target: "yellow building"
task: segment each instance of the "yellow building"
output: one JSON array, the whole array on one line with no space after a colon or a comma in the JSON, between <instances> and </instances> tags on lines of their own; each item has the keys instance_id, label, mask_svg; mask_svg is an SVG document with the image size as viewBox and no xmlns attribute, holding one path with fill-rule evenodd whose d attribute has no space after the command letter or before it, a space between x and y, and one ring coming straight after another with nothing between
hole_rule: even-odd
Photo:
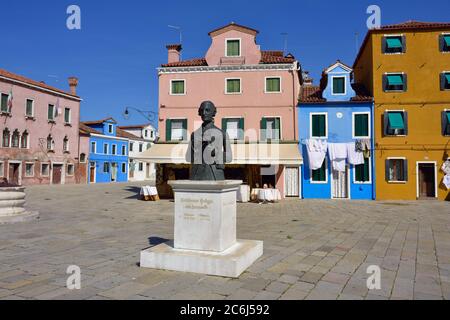
<instances>
[{"instance_id":1,"label":"yellow building","mask_svg":"<svg viewBox=\"0 0 450 320\"><path fill-rule=\"evenodd\" d=\"M375 98L375 109L374 126L375 132L376 186L377 200L407 200L437 198L443 200L450 200L450 192L443 183L444 173L441 168L450 156L450 23L426 23L411 21L401 24L386 26L369 31L354 64L355 82L364 84Z\"/></svg>"}]
</instances>

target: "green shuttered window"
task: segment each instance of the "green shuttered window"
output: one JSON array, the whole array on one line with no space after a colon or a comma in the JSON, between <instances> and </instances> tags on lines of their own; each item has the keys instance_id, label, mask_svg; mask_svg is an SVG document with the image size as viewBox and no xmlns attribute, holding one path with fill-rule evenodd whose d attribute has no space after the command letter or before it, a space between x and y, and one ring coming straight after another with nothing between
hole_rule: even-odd
<instances>
[{"instance_id":1,"label":"green shuttered window","mask_svg":"<svg viewBox=\"0 0 450 320\"><path fill-rule=\"evenodd\" d=\"M405 127L402 113L400 112L390 112L389 114L388 112L389 121L389 125L390 129L396 129L403 130Z\"/></svg>"},{"instance_id":2,"label":"green shuttered window","mask_svg":"<svg viewBox=\"0 0 450 320\"><path fill-rule=\"evenodd\" d=\"M175 80L171 81L171 94L174 95L181 95L185 94L185 81L183 80Z\"/></svg>"},{"instance_id":3,"label":"green shuttered window","mask_svg":"<svg viewBox=\"0 0 450 320\"><path fill-rule=\"evenodd\" d=\"M222 129L225 130L231 140L244 140L244 118L223 118L222 121Z\"/></svg>"},{"instance_id":4,"label":"green shuttered window","mask_svg":"<svg viewBox=\"0 0 450 320\"><path fill-rule=\"evenodd\" d=\"M170 142L171 141L186 141L187 139L187 119L167 119L166 122L166 141Z\"/></svg>"},{"instance_id":5,"label":"green shuttered window","mask_svg":"<svg viewBox=\"0 0 450 320\"><path fill-rule=\"evenodd\" d=\"M227 79L226 86L226 93L241 93L241 80L239 79Z\"/></svg>"},{"instance_id":6,"label":"green shuttered window","mask_svg":"<svg viewBox=\"0 0 450 320\"><path fill-rule=\"evenodd\" d=\"M227 40L227 57L239 57L240 55L240 40L236 40L238 39L234 40Z\"/></svg>"},{"instance_id":7,"label":"green shuttered window","mask_svg":"<svg viewBox=\"0 0 450 320\"><path fill-rule=\"evenodd\" d=\"M327 181L326 172L326 162L327 160L325 159L321 168L317 170L313 170L312 173L312 181L315 182L325 182Z\"/></svg>"},{"instance_id":8,"label":"green shuttered window","mask_svg":"<svg viewBox=\"0 0 450 320\"><path fill-rule=\"evenodd\" d=\"M313 114L312 117L312 124L311 122L312 130L312 137L326 137L327 135L326 122L326 115L322 114L318 115L319 114Z\"/></svg>"},{"instance_id":9,"label":"green shuttered window","mask_svg":"<svg viewBox=\"0 0 450 320\"><path fill-rule=\"evenodd\" d=\"M405 36L388 36L382 38L383 44L383 53L387 54L404 53L406 48L406 40Z\"/></svg>"},{"instance_id":10,"label":"green shuttered window","mask_svg":"<svg viewBox=\"0 0 450 320\"><path fill-rule=\"evenodd\" d=\"M345 77L334 77L333 80L333 94L345 94Z\"/></svg>"},{"instance_id":11,"label":"green shuttered window","mask_svg":"<svg viewBox=\"0 0 450 320\"><path fill-rule=\"evenodd\" d=\"M281 92L281 79L279 78L266 78L266 92L274 93L279 92Z\"/></svg>"},{"instance_id":12,"label":"green shuttered window","mask_svg":"<svg viewBox=\"0 0 450 320\"><path fill-rule=\"evenodd\" d=\"M266 117L261 120L261 138L263 141L268 140L280 140L281 138L281 119L277 117Z\"/></svg>"},{"instance_id":13,"label":"green shuttered window","mask_svg":"<svg viewBox=\"0 0 450 320\"><path fill-rule=\"evenodd\" d=\"M8 95L6 94L1 94L1 112L8 112Z\"/></svg>"},{"instance_id":14,"label":"green shuttered window","mask_svg":"<svg viewBox=\"0 0 450 320\"><path fill-rule=\"evenodd\" d=\"M55 111L55 106L53 105L48 105L48 120L52 121L53 119L54 121Z\"/></svg>"},{"instance_id":15,"label":"green shuttered window","mask_svg":"<svg viewBox=\"0 0 450 320\"><path fill-rule=\"evenodd\" d=\"M365 158L365 163L362 165L356 165L355 168L355 182L360 183L365 183L370 182L370 160L369 158Z\"/></svg>"},{"instance_id":16,"label":"green shuttered window","mask_svg":"<svg viewBox=\"0 0 450 320\"><path fill-rule=\"evenodd\" d=\"M33 100L27 99L26 102L26 116L32 117L33 115Z\"/></svg>"},{"instance_id":17,"label":"green shuttered window","mask_svg":"<svg viewBox=\"0 0 450 320\"><path fill-rule=\"evenodd\" d=\"M369 115L367 114L356 114L354 115L355 137L369 137Z\"/></svg>"}]
</instances>

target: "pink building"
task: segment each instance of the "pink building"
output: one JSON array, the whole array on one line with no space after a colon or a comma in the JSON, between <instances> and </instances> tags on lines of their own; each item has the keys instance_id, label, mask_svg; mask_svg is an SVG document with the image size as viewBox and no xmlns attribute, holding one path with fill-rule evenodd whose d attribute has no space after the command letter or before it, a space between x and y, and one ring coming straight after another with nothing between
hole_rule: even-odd
<instances>
[{"instance_id":1,"label":"pink building","mask_svg":"<svg viewBox=\"0 0 450 320\"><path fill-rule=\"evenodd\" d=\"M39 184L65 184L82 182L77 174L80 170L80 156L82 161L87 157L79 152L79 128L80 106L81 99L76 95L77 79L73 77L69 78L70 93L50 86L0 69L0 93L1 97L0 120L0 132L2 136L0 147L0 177L7 178L10 183L26 185Z\"/></svg>"},{"instance_id":2,"label":"pink building","mask_svg":"<svg viewBox=\"0 0 450 320\"><path fill-rule=\"evenodd\" d=\"M163 190L168 179L189 179L189 167L184 157L190 134L201 126L201 120L198 115L198 107L205 99L214 102L218 109L216 125L225 129L233 141L233 163L227 166L226 179L241 179L254 188L265 184L275 186L286 196L299 196L299 166L303 163L298 148L298 136L296 107L301 84L301 68L299 62L291 55L285 56L282 51L262 51L256 42L257 30L232 23L209 33L212 43L204 58L181 61L181 45L168 45L168 63L159 67L159 129L162 141L148 152L147 156L158 164L157 181Z\"/></svg>"}]
</instances>

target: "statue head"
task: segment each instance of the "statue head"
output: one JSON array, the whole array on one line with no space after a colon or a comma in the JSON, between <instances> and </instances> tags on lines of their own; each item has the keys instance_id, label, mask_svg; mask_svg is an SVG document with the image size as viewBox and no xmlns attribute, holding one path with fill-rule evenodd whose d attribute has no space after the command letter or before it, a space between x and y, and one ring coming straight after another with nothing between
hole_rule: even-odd
<instances>
[{"instance_id":1,"label":"statue head","mask_svg":"<svg viewBox=\"0 0 450 320\"><path fill-rule=\"evenodd\" d=\"M217 110L213 102L209 101L205 101L200 105L199 112L199 116L201 116L203 122L209 122L213 121L217 113Z\"/></svg>"}]
</instances>

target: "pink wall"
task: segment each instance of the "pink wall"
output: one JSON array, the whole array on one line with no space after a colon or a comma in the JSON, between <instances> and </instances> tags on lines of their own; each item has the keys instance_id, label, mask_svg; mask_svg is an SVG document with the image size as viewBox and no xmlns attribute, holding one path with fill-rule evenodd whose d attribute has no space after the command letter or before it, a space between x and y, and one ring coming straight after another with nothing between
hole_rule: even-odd
<instances>
[{"instance_id":1,"label":"pink wall","mask_svg":"<svg viewBox=\"0 0 450 320\"><path fill-rule=\"evenodd\" d=\"M0 116L0 134L2 135L4 128L8 128L12 136L14 130L18 129L21 134L27 129L29 136L28 149L8 148L2 148L0 142L0 161L4 161L5 171L7 166L7 160L17 160L29 162L36 162L35 167L35 176L31 178L25 177L25 165L22 166L22 182L24 185L31 184L48 184L51 179L40 177L40 162L56 162L76 164L79 153L78 144L80 105L80 101L59 96L59 105L62 111L66 107L71 108L71 126L64 125L64 114L59 115L56 119L56 124L48 123L47 116L47 110L48 104L52 104L56 106L58 97L56 94L47 93L2 80L0 82L0 93L8 94L12 88L14 100L13 98L12 118L4 115ZM34 100L34 120L26 119L25 114L26 99L30 99ZM46 138L51 133L55 143L54 153L47 153L46 146ZM70 153L63 154L63 140L66 135L69 140L69 149ZM65 176L65 183L73 183L76 181L75 176ZM43 148L39 145L43 142Z\"/></svg>"}]
</instances>

